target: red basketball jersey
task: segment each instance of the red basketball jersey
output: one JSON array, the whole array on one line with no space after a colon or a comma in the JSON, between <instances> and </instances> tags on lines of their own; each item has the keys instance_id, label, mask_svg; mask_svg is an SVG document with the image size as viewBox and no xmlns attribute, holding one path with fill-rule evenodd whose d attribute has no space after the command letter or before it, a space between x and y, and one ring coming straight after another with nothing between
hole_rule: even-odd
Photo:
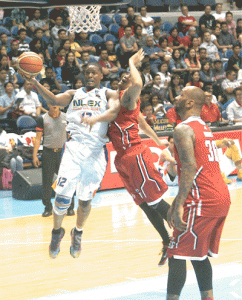
<instances>
[{"instance_id":1,"label":"red basketball jersey","mask_svg":"<svg viewBox=\"0 0 242 300\"><path fill-rule=\"evenodd\" d=\"M228 212L230 204L230 195L227 186L222 178L218 160L216 144L211 131L203 121L198 117L190 117L182 123L190 126L193 130L195 134L195 148L194 148L197 167L197 171L193 181L193 185L186 200L185 205L190 206L194 205L197 206L196 213L197 216L214 217L226 216ZM182 166L178 156L178 152L175 146L175 156L178 168L178 178L180 175Z\"/></svg>"},{"instance_id":2,"label":"red basketball jersey","mask_svg":"<svg viewBox=\"0 0 242 300\"><path fill-rule=\"evenodd\" d=\"M141 139L138 133L139 131L138 125L139 121L140 103L139 99L137 106L134 110L129 110L122 106L117 117L114 121L110 123L108 131L108 135L118 155L125 153L130 147L141 143ZM125 91L120 91L120 98L124 92Z\"/></svg>"}]
</instances>

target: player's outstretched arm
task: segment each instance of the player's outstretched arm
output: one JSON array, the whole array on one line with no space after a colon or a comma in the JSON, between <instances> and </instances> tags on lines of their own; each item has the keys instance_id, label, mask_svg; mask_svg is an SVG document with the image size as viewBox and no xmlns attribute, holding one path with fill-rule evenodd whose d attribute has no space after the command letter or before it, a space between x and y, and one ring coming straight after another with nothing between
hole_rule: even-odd
<instances>
[{"instance_id":1,"label":"player's outstretched arm","mask_svg":"<svg viewBox=\"0 0 242 300\"><path fill-rule=\"evenodd\" d=\"M139 128L148 136L153 139L156 144L160 146L168 146L169 144L170 143L166 140L160 140L156 133L155 132L149 125L146 121L142 114L140 112L139 115Z\"/></svg>"},{"instance_id":2,"label":"player's outstretched arm","mask_svg":"<svg viewBox=\"0 0 242 300\"><path fill-rule=\"evenodd\" d=\"M40 94L47 102L48 103L53 106L57 105L58 106L67 106L70 102L75 93L75 91L73 90L69 90L64 93L58 95L54 95L51 91L48 90L35 79L36 78L26 76L23 74L21 74L22 78L31 82L34 84Z\"/></svg>"},{"instance_id":3,"label":"player's outstretched arm","mask_svg":"<svg viewBox=\"0 0 242 300\"><path fill-rule=\"evenodd\" d=\"M117 116L119 112L120 108L119 94L117 91L107 90L108 106L106 111L100 115L99 116L89 117L88 116L83 118L82 117L81 123L90 126L90 131L95 123L100 122L110 122L114 120Z\"/></svg>"},{"instance_id":4,"label":"player's outstretched arm","mask_svg":"<svg viewBox=\"0 0 242 300\"><path fill-rule=\"evenodd\" d=\"M122 106L126 107L127 109L131 110L135 109L143 86L142 79L138 70L138 69L135 67L141 63L144 57L144 53L143 49L140 49L139 51L132 56L129 60L130 75L131 85L127 88L122 96L121 100Z\"/></svg>"},{"instance_id":5,"label":"player's outstretched arm","mask_svg":"<svg viewBox=\"0 0 242 300\"><path fill-rule=\"evenodd\" d=\"M195 175L197 171L197 166L194 151L195 134L191 127L187 125L182 124L177 126L174 131L174 141L182 166L180 177L180 181L178 193L176 197L173 202L171 210L168 215L168 224L176 228L181 231L185 231L187 224L182 220L184 209L183 211L183 206L192 187L193 182Z\"/></svg>"}]
</instances>

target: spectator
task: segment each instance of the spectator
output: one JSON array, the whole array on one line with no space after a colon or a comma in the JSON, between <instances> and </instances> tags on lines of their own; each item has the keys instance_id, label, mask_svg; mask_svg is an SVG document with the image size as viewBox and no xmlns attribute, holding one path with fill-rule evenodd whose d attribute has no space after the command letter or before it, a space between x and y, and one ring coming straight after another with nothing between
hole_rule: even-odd
<instances>
[{"instance_id":1,"label":"spectator","mask_svg":"<svg viewBox=\"0 0 242 300\"><path fill-rule=\"evenodd\" d=\"M141 74L144 80L143 85L145 87L152 84L153 80L153 79L150 73L151 66L149 62L145 62L147 63L143 63L141 69L142 74Z\"/></svg>"},{"instance_id":2,"label":"spectator","mask_svg":"<svg viewBox=\"0 0 242 300\"><path fill-rule=\"evenodd\" d=\"M67 31L67 27L63 25L63 20L61 16L57 16L55 20L55 25L51 30L51 34L53 41L53 42L58 41L59 41L60 37L59 36L59 32L61 29L65 31L65 32Z\"/></svg>"},{"instance_id":3,"label":"spectator","mask_svg":"<svg viewBox=\"0 0 242 300\"><path fill-rule=\"evenodd\" d=\"M242 58L239 56L241 49L240 45L237 44L233 46L233 55L229 58L228 63L227 70L234 70L238 75L238 73L242 67Z\"/></svg>"},{"instance_id":4,"label":"spectator","mask_svg":"<svg viewBox=\"0 0 242 300\"><path fill-rule=\"evenodd\" d=\"M213 15L216 21L220 23L224 22L226 18L225 14L226 13L222 12L222 3L217 3L215 6L215 13Z\"/></svg>"},{"instance_id":5,"label":"spectator","mask_svg":"<svg viewBox=\"0 0 242 300\"><path fill-rule=\"evenodd\" d=\"M100 59L99 59L98 63L102 68L103 77L103 81L105 82L109 81L114 78L118 78L119 74L119 69L113 63L108 60L108 53L106 49L101 49L100 55Z\"/></svg>"},{"instance_id":6,"label":"spectator","mask_svg":"<svg viewBox=\"0 0 242 300\"><path fill-rule=\"evenodd\" d=\"M141 107L144 103L149 102L150 102L151 94L150 95L150 90L146 89L143 89L141 92L140 98L141 102ZM121 79L122 79L122 78L120 75Z\"/></svg>"},{"instance_id":7,"label":"spectator","mask_svg":"<svg viewBox=\"0 0 242 300\"><path fill-rule=\"evenodd\" d=\"M116 67L121 68L121 65L118 59L118 56L115 50L114 44L113 41L109 40L107 40L105 45L108 53L108 60L113 63Z\"/></svg>"},{"instance_id":8,"label":"spectator","mask_svg":"<svg viewBox=\"0 0 242 300\"><path fill-rule=\"evenodd\" d=\"M200 71L201 67L201 65L196 55L196 53L195 49L192 48L188 50L187 54L187 58L184 59L186 60L184 60L187 66L190 70L190 72L199 71Z\"/></svg>"},{"instance_id":9,"label":"spectator","mask_svg":"<svg viewBox=\"0 0 242 300\"><path fill-rule=\"evenodd\" d=\"M219 109L217 105L213 103L212 102L212 96L213 96L211 91L205 91L205 102L202 108L201 114L200 116L203 121L212 123L220 120L221 118L221 114Z\"/></svg>"},{"instance_id":10,"label":"spectator","mask_svg":"<svg viewBox=\"0 0 242 300\"><path fill-rule=\"evenodd\" d=\"M203 47L200 46L199 51L199 59L200 63L205 62L203 61L208 61L212 62L211 59L210 60L207 56L207 49Z\"/></svg>"},{"instance_id":11,"label":"spectator","mask_svg":"<svg viewBox=\"0 0 242 300\"><path fill-rule=\"evenodd\" d=\"M183 42L181 37L179 36L178 35L178 31L177 27L172 27L170 31L170 35L168 37L168 46L173 49L173 50L178 49L184 48Z\"/></svg>"},{"instance_id":12,"label":"spectator","mask_svg":"<svg viewBox=\"0 0 242 300\"><path fill-rule=\"evenodd\" d=\"M182 13L182 17L181 15L178 19L178 27L183 34L186 35L186 34L192 26L193 27L194 27L196 31L196 27L198 27L198 24L196 20L193 16L189 15L188 7L184 5L181 9Z\"/></svg>"},{"instance_id":13,"label":"spectator","mask_svg":"<svg viewBox=\"0 0 242 300\"><path fill-rule=\"evenodd\" d=\"M17 93L16 97L17 101L21 101L19 105L19 111L24 114L36 117L34 116L39 116L41 112L41 105L38 99L38 97L36 93L32 91L33 87L33 84L30 82L26 80L25 81L23 87L23 88L21 91Z\"/></svg>"},{"instance_id":14,"label":"spectator","mask_svg":"<svg viewBox=\"0 0 242 300\"><path fill-rule=\"evenodd\" d=\"M162 82L162 80L159 74L158 73L154 75L153 82L151 90L150 90L152 95L157 95L159 99L162 104L167 104L168 100L168 97L167 88L163 88L167 86L167 84L166 82Z\"/></svg>"},{"instance_id":15,"label":"spectator","mask_svg":"<svg viewBox=\"0 0 242 300\"><path fill-rule=\"evenodd\" d=\"M64 28L60 29L59 28L58 34L58 38L57 40L53 40L53 50L54 54L58 54L57 53L58 48L64 48L62 47L61 46L62 42L63 42L68 39L67 38L66 32L67 33L66 29L62 29Z\"/></svg>"},{"instance_id":16,"label":"spectator","mask_svg":"<svg viewBox=\"0 0 242 300\"><path fill-rule=\"evenodd\" d=\"M63 7L56 7L50 11L49 16L50 22L50 26L52 27L56 25L56 19L59 15L62 18L64 27L65 26L68 26L70 22L70 18L69 16L68 9Z\"/></svg>"},{"instance_id":17,"label":"spectator","mask_svg":"<svg viewBox=\"0 0 242 300\"><path fill-rule=\"evenodd\" d=\"M163 53L159 47L155 46L154 45L153 37L151 36L147 36L146 39L146 45L143 49L145 53L149 58L149 60L151 67L151 74L152 76L158 72L158 68L164 58L165 54Z\"/></svg>"},{"instance_id":18,"label":"spectator","mask_svg":"<svg viewBox=\"0 0 242 300\"><path fill-rule=\"evenodd\" d=\"M154 95L151 95L151 102L153 110L155 117L159 117L161 118L165 116L166 112L162 104L160 102L159 104L159 99L157 95L156 94L152 94Z\"/></svg>"},{"instance_id":19,"label":"spectator","mask_svg":"<svg viewBox=\"0 0 242 300\"><path fill-rule=\"evenodd\" d=\"M49 111L49 108L46 100L39 94L38 93L38 97L40 104L41 102L41 114L45 113ZM48 90L50 91L50 86L48 82L49 81L46 81L45 77L42 81L41 79L41 84Z\"/></svg>"},{"instance_id":20,"label":"spectator","mask_svg":"<svg viewBox=\"0 0 242 300\"><path fill-rule=\"evenodd\" d=\"M224 54L228 49L232 49L233 45L237 44L236 43L236 41L234 37L228 31L228 26L226 22L222 22L221 25L222 30L221 31L217 40L219 45L219 50L223 51Z\"/></svg>"},{"instance_id":21,"label":"spectator","mask_svg":"<svg viewBox=\"0 0 242 300\"><path fill-rule=\"evenodd\" d=\"M219 86L221 86L222 81L226 78L226 73L223 68L223 65L221 60L215 60L213 64L213 72L215 81L214 83Z\"/></svg>"},{"instance_id":22,"label":"spectator","mask_svg":"<svg viewBox=\"0 0 242 300\"><path fill-rule=\"evenodd\" d=\"M50 87L50 91L55 95L61 92L61 86L59 82L58 82L56 78L56 74L53 71L52 67L47 67L45 70L45 77L44 79L40 81L40 83L45 82L47 82L48 83Z\"/></svg>"},{"instance_id":23,"label":"spectator","mask_svg":"<svg viewBox=\"0 0 242 300\"><path fill-rule=\"evenodd\" d=\"M68 39L70 43L70 49L74 52L76 57L80 59L81 57L82 48L80 46L76 41L76 34L73 32L69 32L68 35Z\"/></svg>"},{"instance_id":24,"label":"spectator","mask_svg":"<svg viewBox=\"0 0 242 300\"><path fill-rule=\"evenodd\" d=\"M202 33L206 31L209 31L211 33L215 30L216 22L215 18L212 14L211 16L211 7L210 5L206 5L205 8L205 13L200 17L199 22L199 27L200 33Z\"/></svg>"},{"instance_id":25,"label":"spectator","mask_svg":"<svg viewBox=\"0 0 242 300\"><path fill-rule=\"evenodd\" d=\"M228 32L232 35L233 35L236 40L236 23L233 19L233 13L229 11L227 12L226 13L226 20L228 27Z\"/></svg>"},{"instance_id":26,"label":"spectator","mask_svg":"<svg viewBox=\"0 0 242 300\"><path fill-rule=\"evenodd\" d=\"M7 71L3 68L0 65L0 96L2 96L5 92L5 86L4 86L6 82L7 75Z\"/></svg>"},{"instance_id":27,"label":"spectator","mask_svg":"<svg viewBox=\"0 0 242 300\"><path fill-rule=\"evenodd\" d=\"M168 118L168 122L174 126L172 127L174 127L180 123L181 123L181 118L175 110L175 107L173 107L169 109L168 110L166 114L166 118ZM173 104L173 106L176 102L177 101L175 97Z\"/></svg>"},{"instance_id":28,"label":"spectator","mask_svg":"<svg viewBox=\"0 0 242 300\"><path fill-rule=\"evenodd\" d=\"M12 22L12 26L14 26L18 25L18 29L24 28L25 29L26 29L28 18L26 15L26 12L24 8L14 8L16 9L12 9L11 13L10 18Z\"/></svg>"},{"instance_id":29,"label":"spectator","mask_svg":"<svg viewBox=\"0 0 242 300\"><path fill-rule=\"evenodd\" d=\"M216 95L215 97L214 92L213 85L211 83L207 83L205 84L204 85L203 90L212 92L213 96L212 97L212 103L217 104L218 106L218 101Z\"/></svg>"},{"instance_id":30,"label":"spectator","mask_svg":"<svg viewBox=\"0 0 242 300\"><path fill-rule=\"evenodd\" d=\"M164 60L169 63L170 59L171 61L172 55L173 50L169 47L168 46L168 39L165 37L160 37L159 41L159 45L158 45L163 53L164 53L165 57L164 55Z\"/></svg>"},{"instance_id":31,"label":"spectator","mask_svg":"<svg viewBox=\"0 0 242 300\"><path fill-rule=\"evenodd\" d=\"M143 33L143 29L141 25L136 25L134 31L134 36L136 40L137 46L138 44L138 49L143 48L145 47L146 43L146 39L147 35Z\"/></svg>"},{"instance_id":32,"label":"spectator","mask_svg":"<svg viewBox=\"0 0 242 300\"><path fill-rule=\"evenodd\" d=\"M213 62L216 59L220 59L219 52L218 54L218 49L215 44L211 41L211 35L209 31L205 32L203 36L204 41L201 45L201 48L205 48L207 51L207 57L211 59Z\"/></svg>"},{"instance_id":33,"label":"spectator","mask_svg":"<svg viewBox=\"0 0 242 300\"><path fill-rule=\"evenodd\" d=\"M17 60L21 53L19 50L19 44L18 40L15 39L11 41L10 45L11 49L8 53L9 54L7 54L10 60L10 66L14 68L16 65Z\"/></svg>"},{"instance_id":34,"label":"spectator","mask_svg":"<svg viewBox=\"0 0 242 300\"><path fill-rule=\"evenodd\" d=\"M180 80L180 76L177 74L173 74L175 75L172 75L169 88L168 90L169 94L169 99L170 103L174 104L175 98L180 95L183 87L185 87L181 84Z\"/></svg>"},{"instance_id":35,"label":"spectator","mask_svg":"<svg viewBox=\"0 0 242 300\"><path fill-rule=\"evenodd\" d=\"M221 85L223 90L224 91L228 101L233 98L234 94L233 93L235 88L240 87L241 89L242 85L241 82L238 80L236 80L236 72L232 70L230 70L226 72L226 79L223 80Z\"/></svg>"},{"instance_id":36,"label":"spectator","mask_svg":"<svg viewBox=\"0 0 242 300\"><path fill-rule=\"evenodd\" d=\"M214 80L214 76L209 62L205 62L201 64L201 71L199 72L201 81L205 84L211 84Z\"/></svg>"},{"instance_id":37,"label":"spectator","mask_svg":"<svg viewBox=\"0 0 242 300\"><path fill-rule=\"evenodd\" d=\"M169 63L169 67L172 74L173 73L180 75L182 79L185 79L186 76L188 71L189 71L190 67L187 66L187 65L181 56L179 49L175 49L172 54L172 58Z\"/></svg>"},{"instance_id":38,"label":"spectator","mask_svg":"<svg viewBox=\"0 0 242 300\"><path fill-rule=\"evenodd\" d=\"M135 18L135 26L140 25L142 28L142 33L146 35L147 35L146 31L145 31L142 19L143 18L139 15L138 14Z\"/></svg>"},{"instance_id":39,"label":"spectator","mask_svg":"<svg viewBox=\"0 0 242 300\"><path fill-rule=\"evenodd\" d=\"M95 56L90 55L88 51L83 51L81 54L81 59L79 64L82 68L85 64L86 65L90 63L97 63L97 60L93 57Z\"/></svg>"},{"instance_id":40,"label":"spectator","mask_svg":"<svg viewBox=\"0 0 242 300\"><path fill-rule=\"evenodd\" d=\"M15 106L16 95L15 93L13 84L10 82L8 82L4 84L5 89L5 93L0 97L0 124L4 122L5 123L9 123L10 119L8 118L8 114L12 112L14 110ZM12 127L11 124L10 127Z\"/></svg>"},{"instance_id":41,"label":"spectator","mask_svg":"<svg viewBox=\"0 0 242 300\"><path fill-rule=\"evenodd\" d=\"M153 34L154 44L158 46L159 42L159 40L161 37L161 29L158 27L154 27L153 30Z\"/></svg>"},{"instance_id":42,"label":"spectator","mask_svg":"<svg viewBox=\"0 0 242 300\"><path fill-rule=\"evenodd\" d=\"M10 50L8 41L8 37L6 33L2 32L0 35L0 46L4 46L6 49L8 53Z\"/></svg>"},{"instance_id":43,"label":"spectator","mask_svg":"<svg viewBox=\"0 0 242 300\"><path fill-rule=\"evenodd\" d=\"M196 34L196 28L192 26L191 25L188 31L188 34L185 36L184 37L182 40L184 47L187 52L188 48L192 48L192 41Z\"/></svg>"},{"instance_id":44,"label":"spectator","mask_svg":"<svg viewBox=\"0 0 242 300\"><path fill-rule=\"evenodd\" d=\"M120 40L124 35L125 33L125 29L128 25L131 29L131 35L135 34L134 33L134 27L130 26L129 25L128 19L125 17L121 17L121 25L119 29L118 30L118 36Z\"/></svg>"},{"instance_id":45,"label":"spectator","mask_svg":"<svg viewBox=\"0 0 242 300\"><path fill-rule=\"evenodd\" d=\"M188 48L193 48L196 52L197 57L199 58L200 56L199 50L200 48L200 38L195 36L191 39L191 47Z\"/></svg>"},{"instance_id":46,"label":"spectator","mask_svg":"<svg viewBox=\"0 0 242 300\"><path fill-rule=\"evenodd\" d=\"M74 86L74 82L76 77L81 73L79 66L80 68L80 66L73 52L70 52L66 54L66 57L65 62L61 68L62 68L61 76L64 83L68 85L66 86L72 87Z\"/></svg>"},{"instance_id":47,"label":"spectator","mask_svg":"<svg viewBox=\"0 0 242 300\"><path fill-rule=\"evenodd\" d=\"M235 100L227 106L227 109L226 109L228 120L238 123L238 122L242 122L242 91L241 87L239 87L234 89L233 93L235 97Z\"/></svg>"},{"instance_id":48,"label":"spectator","mask_svg":"<svg viewBox=\"0 0 242 300\"><path fill-rule=\"evenodd\" d=\"M162 36L167 36L167 33L164 31L161 30L163 30L162 21L160 17L156 17L154 21L153 27L156 28L154 27L159 27L161 31L162 31Z\"/></svg>"},{"instance_id":49,"label":"spectator","mask_svg":"<svg viewBox=\"0 0 242 300\"><path fill-rule=\"evenodd\" d=\"M200 81L200 76L199 71L194 71L191 75L191 81L190 81L185 85L188 86L195 86L201 88L203 88L204 84Z\"/></svg>"},{"instance_id":50,"label":"spectator","mask_svg":"<svg viewBox=\"0 0 242 300\"><path fill-rule=\"evenodd\" d=\"M94 55L96 53L96 49L92 43L88 40L88 33L83 31L82 30L79 34L79 37L78 42L83 52L84 51L89 51L89 53Z\"/></svg>"},{"instance_id":51,"label":"spectator","mask_svg":"<svg viewBox=\"0 0 242 300\"><path fill-rule=\"evenodd\" d=\"M7 55L2 55L0 58L0 64L1 68L5 69L7 73L6 79L5 83L10 81L11 82L12 82L15 86L17 82L17 78L15 74L15 70L11 67L9 67L8 59Z\"/></svg>"},{"instance_id":52,"label":"spectator","mask_svg":"<svg viewBox=\"0 0 242 300\"><path fill-rule=\"evenodd\" d=\"M37 28L41 28L46 36L50 37L49 25L48 25L46 20L40 19L41 13L39 9L37 9L34 11L33 18L28 24L28 29L29 27L30 31L32 34L32 36Z\"/></svg>"},{"instance_id":53,"label":"spectator","mask_svg":"<svg viewBox=\"0 0 242 300\"><path fill-rule=\"evenodd\" d=\"M159 74L161 79L160 88L167 90L171 80L171 76L169 72L168 71L168 67L167 62L162 62L160 66L160 70L161 71L157 72L158 76Z\"/></svg>"},{"instance_id":54,"label":"spectator","mask_svg":"<svg viewBox=\"0 0 242 300\"><path fill-rule=\"evenodd\" d=\"M135 14L134 7L130 5L130 6L127 7L127 13L126 17L128 21L128 25L134 28L135 24Z\"/></svg>"},{"instance_id":55,"label":"spectator","mask_svg":"<svg viewBox=\"0 0 242 300\"><path fill-rule=\"evenodd\" d=\"M61 40L61 44L60 47L64 49L66 53L66 54L71 51L71 45L69 40L67 39L62 41ZM72 52L75 54L73 51Z\"/></svg>"},{"instance_id":56,"label":"spectator","mask_svg":"<svg viewBox=\"0 0 242 300\"><path fill-rule=\"evenodd\" d=\"M76 90L82 87L83 87L83 81L81 79L77 77L74 82L74 89L76 89Z\"/></svg>"},{"instance_id":57,"label":"spectator","mask_svg":"<svg viewBox=\"0 0 242 300\"><path fill-rule=\"evenodd\" d=\"M237 40L240 41L241 41L242 35L242 19L240 18L238 19L237 20L236 35ZM241 45L241 42L240 43Z\"/></svg>"},{"instance_id":58,"label":"spectator","mask_svg":"<svg viewBox=\"0 0 242 300\"><path fill-rule=\"evenodd\" d=\"M147 10L146 6L142 6L140 9L140 13L143 23L143 33L144 33L151 36L153 35L153 28L154 20L149 16L147 16Z\"/></svg>"},{"instance_id":59,"label":"spectator","mask_svg":"<svg viewBox=\"0 0 242 300\"><path fill-rule=\"evenodd\" d=\"M114 78L110 80L110 87L113 91L114 90L118 91L119 89L119 79L118 78Z\"/></svg>"},{"instance_id":60,"label":"spectator","mask_svg":"<svg viewBox=\"0 0 242 300\"><path fill-rule=\"evenodd\" d=\"M142 104L142 113L147 123L152 127L153 127L156 119L155 115L153 113L153 108L150 102L146 102Z\"/></svg>"},{"instance_id":61,"label":"spectator","mask_svg":"<svg viewBox=\"0 0 242 300\"><path fill-rule=\"evenodd\" d=\"M50 59L50 55L49 52L47 48L43 48L45 47L42 45L46 45L44 44L42 44L42 40L38 38L32 38L34 39L30 42L29 46L31 51L32 51L38 54L41 53L45 53L45 56L48 56Z\"/></svg>"},{"instance_id":62,"label":"spectator","mask_svg":"<svg viewBox=\"0 0 242 300\"><path fill-rule=\"evenodd\" d=\"M135 37L130 35L133 33L132 32L132 30L130 26L126 26L125 28L125 32L124 36L120 39L121 55L121 60L120 62L123 68L126 68L128 65L128 61L131 56L136 52L138 51L138 48Z\"/></svg>"},{"instance_id":63,"label":"spectator","mask_svg":"<svg viewBox=\"0 0 242 300\"><path fill-rule=\"evenodd\" d=\"M27 34L26 29L22 28L18 31L19 50L19 51L22 55L23 52L27 52L30 51L29 45L25 40L27 36Z\"/></svg>"}]
</instances>

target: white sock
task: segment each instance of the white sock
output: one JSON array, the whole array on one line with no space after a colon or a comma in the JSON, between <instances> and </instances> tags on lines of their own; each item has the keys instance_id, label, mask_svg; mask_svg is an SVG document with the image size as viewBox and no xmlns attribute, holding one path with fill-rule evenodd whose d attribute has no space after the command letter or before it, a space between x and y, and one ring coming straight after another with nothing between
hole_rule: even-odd
<instances>
[{"instance_id":1,"label":"white sock","mask_svg":"<svg viewBox=\"0 0 242 300\"><path fill-rule=\"evenodd\" d=\"M82 232L83 230L83 228L78 228L76 225L75 229L79 232Z\"/></svg>"}]
</instances>

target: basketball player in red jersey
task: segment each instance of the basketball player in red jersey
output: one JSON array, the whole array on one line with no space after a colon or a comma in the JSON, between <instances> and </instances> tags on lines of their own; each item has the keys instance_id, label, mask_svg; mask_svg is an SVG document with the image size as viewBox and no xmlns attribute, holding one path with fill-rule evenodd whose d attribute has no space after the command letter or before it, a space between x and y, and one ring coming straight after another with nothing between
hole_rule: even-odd
<instances>
[{"instance_id":1,"label":"basketball player in red jersey","mask_svg":"<svg viewBox=\"0 0 242 300\"><path fill-rule=\"evenodd\" d=\"M228 189L221 175L217 154L216 144L212 133L205 123L200 118L201 110L205 100L204 92L200 88L194 87L187 87L182 90L181 95L176 98L175 108L177 112L181 117L182 123L177 126L174 131L175 153L175 158L177 162L179 183L179 191L170 208L168 214L168 224L174 228L173 236L168 248L167 255L169 258L169 270L167 292L167 300L178 299L185 282L186 276L186 260L191 260L197 279L202 299L210 300L213 299L212 277L212 268L208 256L216 256L218 253L219 243L224 223L230 207L230 197Z\"/></svg>"},{"instance_id":2,"label":"basketball player in red jersey","mask_svg":"<svg viewBox=\"0 0 242 300\"><path fill-rule=\"evenodd\" d=\"M130 74L125 76L120 83L120 101L121 107L117 115L114 114L113 109L105 111L105 121L110 114L110 126L108 132L110 138L117 153L115 160L115 166L126 188L133 198L136 204L140 206L145 213L152 224L160 234L163 240L162 256L158 266L162 266L166 262L167 258L166 252L170 239L169 235L164 225L163 219L167 219L167 213L170 206L161 198L168 188L161 175L155 167L152 158L152 154L149 148L141 143L141 139L138 133L140 128L159 145L168 144L161 141L156 134L146 122L140 111L140 101L139 97L142 89L142 79L136 67L142 60L145 57L142 49L129 59ZM95 123L103 120L102 116L98 117L83 118L83 122L92 127Z\"/></svg>"}]
</instances>

